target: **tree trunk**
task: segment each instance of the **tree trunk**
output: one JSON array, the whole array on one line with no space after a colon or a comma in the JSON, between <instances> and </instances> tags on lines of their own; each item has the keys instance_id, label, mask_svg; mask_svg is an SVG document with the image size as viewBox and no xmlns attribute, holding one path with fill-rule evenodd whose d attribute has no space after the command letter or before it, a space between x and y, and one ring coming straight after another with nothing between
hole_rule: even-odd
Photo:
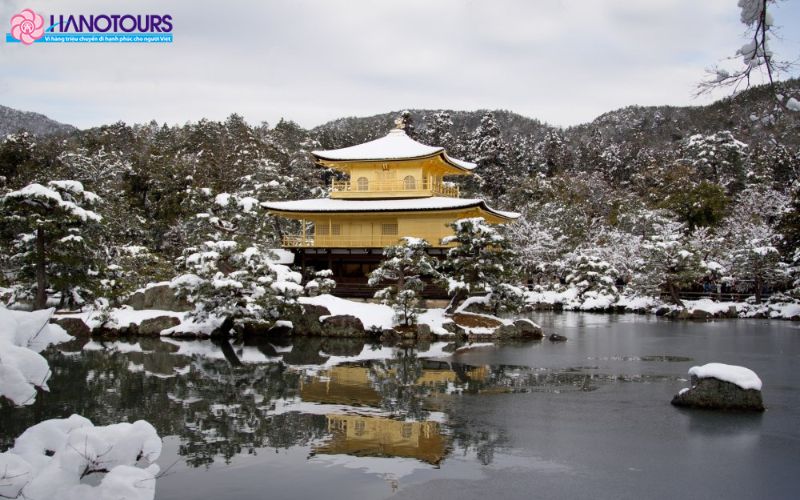
<instances>
[{"instance_id":1,"label":"tree trunk","mask_svg":"<svg viewBox=\"0 0 800 500\"><path fill-rule=\"evenodd\" d=\"M667 285L670 296L675 304L682 308L686 307L685 306L680 297L677 289L674 284L668 283Z\"/></svg>"},{"instance_id":2,"label":"tree trunk","mask_svg":"<svg viewBox=\"0 0 800 500\"><path fill-rule=\"evenodd\" d=\"M755 299L757 304L761 304L762 303L762 299L763 281L760 277L756 277L755 280Z\"/></svg>"},{"instance_id":3,"label":"tree trunk","mask_svg":"<svg viewBox=\"0 0 800 500\"><path fill-rule=\"evenodd\" d=\"M446 310L446 314L454 314L459 305L468 297L468 293L465 289L461 288L456 291L449 304Z\"/></svg>"},{"instance_id":4,"label":"tree trunk","mask_svg":"<svg viewBox=\"0 0 800 500\"><path fill-rule=\"evenodd\" d=\"M46 291L47 287L46 264L45 243L45 236L43 227L38 227L36 234L36 243L35 272L37 285L34 306L34 310L45 309L47 304L47 295Z\"/></svg>"}]
</instances>

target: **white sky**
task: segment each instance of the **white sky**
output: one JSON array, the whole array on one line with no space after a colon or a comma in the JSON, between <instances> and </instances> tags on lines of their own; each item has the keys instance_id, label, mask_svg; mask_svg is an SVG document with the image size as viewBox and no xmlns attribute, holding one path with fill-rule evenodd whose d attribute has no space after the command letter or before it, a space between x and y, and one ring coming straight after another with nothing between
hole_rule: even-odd
<instances>
[{"instance_id":1,"label":"white sky","mask_svg":"<svg viewBox=\"0 0 800 500\"><path fill-rule=\"evenodd\" d=\"M626 105L703 104L713 98L693 99L694 85L705 76L703 69L734 53L744 40L735 0L283 0L206 2L198 0L115 0L0 0L0 22L8 32L10 16L27 7L47 17L52 14L172 14L175 42L171 44L9 44L0 39L0 104L45 115L84 128L122 120L131 123L155 120L177 125L202 118L221 119L236 111L252 123L287 117L308 128L342 116L361 116L408 108L506 109L563 127L588 121L603 113ZM779 57L795 61L800 55L800 1L780 1L774 13L782 39L773 46Z\"/></svg>"}]
</instances>

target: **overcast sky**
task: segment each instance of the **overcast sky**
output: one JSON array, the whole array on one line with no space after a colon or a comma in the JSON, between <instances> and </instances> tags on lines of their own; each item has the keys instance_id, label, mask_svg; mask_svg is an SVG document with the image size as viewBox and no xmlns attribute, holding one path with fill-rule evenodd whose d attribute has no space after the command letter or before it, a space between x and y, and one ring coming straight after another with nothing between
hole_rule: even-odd
<instances>
[{"instance_id":1,"label":"overcast sky","mask_svg":"<svg viewBox=\"0 0 800 500\"><path fill-rule=\"evenodd\" d=\"M176 125L205 118L222 119L236 111L253 124L287 117L308 128L342 116L360 116L407 108L506 109L563 127L588 121L603 113L626 105L703 104L712 98L693 99L693 86L703 77L705 68L734 53L744 40L736 0L364 0L164 1L0 0L0 21L7 33L11 16L26 7L48 16L52 14L169 14L173 16L175 42L171 44L9 44L0 40L0 104L23 110L41 112L57 120L84 128L122 120L131 123L155 120ZM800 1L780 1L774 13L782 38L774 47L780 57L794 60L800 56Z\"/></svg>"}]
</instances>

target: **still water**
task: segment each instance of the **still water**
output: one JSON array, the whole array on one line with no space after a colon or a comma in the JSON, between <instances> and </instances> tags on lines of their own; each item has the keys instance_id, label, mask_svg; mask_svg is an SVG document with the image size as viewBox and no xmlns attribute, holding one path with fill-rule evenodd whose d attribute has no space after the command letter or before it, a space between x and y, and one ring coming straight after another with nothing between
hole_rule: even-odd
<instances>
[{"instance_id":1,"label":"still water","mask_svg":"<svg viewBox=\"0 0 800 500\"><path fill-rule=\"evenodd\" d=\"M456 498L609 498L798 498L800 494L800 324L763 320L727 320L704 323L677 322L644 316L540 313L530 316L546 328L569 337L566 343L534 342L494 346L435 343L412 349L399 349L351 340L302 338L252 341L240 344L148 339L105 343L77 341L46 353L52 368L51 393L41 394L34 405L20 409L0 408L0 449L6 449L25 428L42 420L78 413L101 425L126 420L147 419L164 439L157 499L223 498L248 499ZM729 414L675 409L668 402L686 383L689 367L713 361L744 365L756 371L764 382L763 396L768 409L763 415Z\"/></svg>"}]
</instances>

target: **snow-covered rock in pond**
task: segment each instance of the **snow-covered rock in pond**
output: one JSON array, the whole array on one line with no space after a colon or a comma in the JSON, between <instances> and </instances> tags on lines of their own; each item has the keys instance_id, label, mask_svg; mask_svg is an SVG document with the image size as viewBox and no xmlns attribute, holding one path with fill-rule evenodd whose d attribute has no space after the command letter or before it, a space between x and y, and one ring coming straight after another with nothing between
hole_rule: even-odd
<instances>
[{"instance_id":1,"label":"snow-covered rock in pond","mask_svg":"<svg viewBox=\"0 0 800 500\"><path fill-rule=\"evenodd\" d=\"M48 390L47 383L51 373L48 363L39 353L49 345L63 342L73 339L61 327L50 322L54 309L29 312L13 311L0 307L0 396L9 399L14 405L28 405L34 403L37 389Z\"/></svg>"},{"instance_id":2,"label":"snow-covered rock in pond","mask_svg":"<svg viewBox=\"0 0 800 500\"><path fill-rule=\"evenodd\" d=\"M761 392L762 383L759 377L751 370L744 367L719 363L710 363L705 365L692 367L689 371L691 378L691 388L682 390L673 398L672 404L678 406L712 409L733 410L763 411L764 407Z\"/></svg>"},{"instance_id":3,"label":"snow-covered rock in pond","mask_svg":"<svg viewBox=\"0 0 800 500\"><path fill-rule=\"evenodd\" d=\"M161 454L162 442L152 425L142 420L132 423L122 423L96 427L88 420L78 415L67 418L46 420L29 428L15 440L14 447L0 455L0 498L23 498L31 500L60 499L76 500L89 498L106 499L153 500L155 492L155 480L160 468L153 463ZM105 474L99 481L83 482L88 477L95 478L95 474ZM144 467L136 467L139 462Z\"/></svg>"}]
</instances>

